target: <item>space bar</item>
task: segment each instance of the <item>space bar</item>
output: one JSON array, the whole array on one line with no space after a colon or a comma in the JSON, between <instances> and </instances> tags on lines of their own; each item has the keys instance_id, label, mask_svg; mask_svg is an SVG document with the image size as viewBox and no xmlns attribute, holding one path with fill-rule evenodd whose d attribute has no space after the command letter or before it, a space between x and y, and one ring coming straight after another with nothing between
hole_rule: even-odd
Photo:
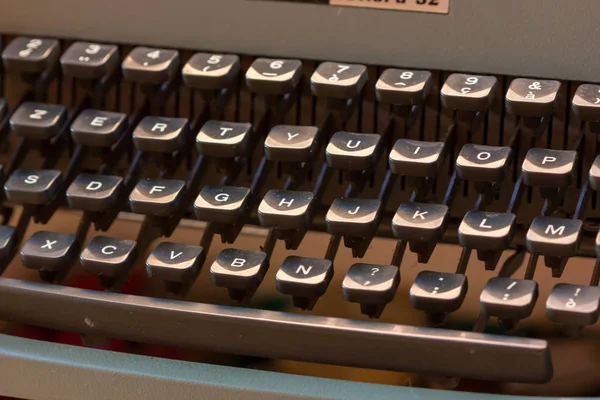
<instances>
[{"instance_id":1,"label":"space bar","mask_svg":"<svg viewBox=\"0 0 600 400\"><path fill-rule=\"evenodd\" d=\"M523 382L546 382L552 377L552 366L548 344L545 340L533 339L363 321L195 303L87 290L41 283L0 278L0 319L85 334L101 335L139 342L161 344L243 355L389 370L478 379Z\"/></svg>"}]
</instances>

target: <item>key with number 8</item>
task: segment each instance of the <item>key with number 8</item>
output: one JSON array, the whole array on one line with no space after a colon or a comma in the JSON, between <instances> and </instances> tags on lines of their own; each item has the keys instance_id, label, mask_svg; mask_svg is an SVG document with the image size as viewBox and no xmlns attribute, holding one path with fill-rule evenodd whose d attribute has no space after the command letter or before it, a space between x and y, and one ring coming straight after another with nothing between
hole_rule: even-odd
<instances>
[{"instance_id":1,"label":"key with number 8","mask_svg":"<svg viewBox=\"0 0 600 400\"><path fill-rule=\"evenodd\" d=\"M387 69L382 74L376 84L376 94L378 102L400 106L422 105L429 93L432 81L430 71L415 71L396 69Z\"/></svg>"}]
</instances>

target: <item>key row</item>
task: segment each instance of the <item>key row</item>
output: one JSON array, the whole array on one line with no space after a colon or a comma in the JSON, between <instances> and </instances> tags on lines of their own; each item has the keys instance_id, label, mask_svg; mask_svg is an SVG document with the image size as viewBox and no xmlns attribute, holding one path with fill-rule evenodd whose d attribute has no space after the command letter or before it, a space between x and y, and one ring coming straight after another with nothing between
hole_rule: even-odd
<instances>
[{"instance_id":1,"label":"key row","mask_svg":"<svg viewBox=\"0 0 600 400\"><path fill-rule=\"evenodd\" d=\"M4 68L24 73L40 73L51 68L59 59L64 74L69 77L92 80L101 78L115 71L120 61L118 46L113 45L79 42L73 43L60 57L60 43L55 39L18 37L11 42L2 53ZM172 80L178 74L180 67L180 56L177 50L143 47L135 47L125 58L121 65L122 73L126 80L143 85L161 85ZM241 69L239 57L234 55L203 53L197 53L190 58L180 71L186 86L203 91L219 91L233 85ZM498 85L496 77L467 74L451 74L441 89L441 101L448 109L471 112L482 112L491 106L496 96ZM506 108L509 113L529 118L542 118L553 113L560 87L560 81L517 78L512 81L505 97ZM387 69L380 76L375 86L378 101L397 106L416 106L424 103L432 86L432 74L427 71L396 69ZM310 80L312 92L315 96L339 99L351 99L360 95L368 79L367 66L348 63L323 62L316 69ZM302 62L298 60L258 58L254 61L245 75L247 86L255 93L267 95L282 95L292 92L303 77ZM574 112L582 121L600 121L600 85L583 84L577 90L572 102Z\"/></svg>"}]
</instances>

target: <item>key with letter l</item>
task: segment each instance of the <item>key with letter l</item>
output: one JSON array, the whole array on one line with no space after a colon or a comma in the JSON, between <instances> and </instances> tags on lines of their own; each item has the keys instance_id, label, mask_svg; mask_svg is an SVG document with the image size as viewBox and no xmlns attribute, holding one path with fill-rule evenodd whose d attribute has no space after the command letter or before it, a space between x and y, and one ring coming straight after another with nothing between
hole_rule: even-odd
<instances>
[{"instance_id":1,"label":"key with letter l","mask_svg":"<svg viewBox=\"0 0 600 400\"><path fill-rule=\"evenodd\" d=\"M372 318L379 318L385 307L393 298L396 292L400 282L400 275L397 267L388 265L379 265L358 263L352 265L348 271L343 281L342 286L344 298L348 301L360 303L361 307L361 312Z\"/></svg>"},{"instance_id":2,"label":"key with letter l","mask_svg":"<svg viewBox=\"0 0 600 400\"><path fill-rule=\"evenodd\" d=\"M262 281L269 266L267 255L263 252L234 249L224 249L217 257L213 263L210 270L212 281L216 286L228 288L230 297L235 300L242 301L249 300L252 296Z\"/></svg>"},{"instance_id":3,"label":"key with letter l","mask_svg":"<svg viewBox=\"0 0 600 400\"><path fill-rule=\"evenodd\" d=\"M278 291L283 294L293 296L294 305L299 308L311 310L314 306L318 298L324 294L334 274L333 264L330 260L309 258L294 256L289 256L284 259L276 275L276 286Z\"/></svg>"}]
</instances>

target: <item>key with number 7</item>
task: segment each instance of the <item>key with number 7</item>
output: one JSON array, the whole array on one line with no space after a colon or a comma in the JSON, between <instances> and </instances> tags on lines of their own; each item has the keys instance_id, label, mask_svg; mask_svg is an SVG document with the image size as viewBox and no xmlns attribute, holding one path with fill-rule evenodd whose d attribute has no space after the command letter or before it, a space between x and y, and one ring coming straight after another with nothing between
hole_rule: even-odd
<instances>
[{"instance_id":1,"label":"key with number 7","mask_svg":"<svg viewBox=\"0 0 600 400\"><path fill-rule=\"evenodd\" d=\"M311 89L314 96L321 97L325 97L341 99L351 99L358 96L361 92L368 78L368 75L366 66L357 64L343 64L331 62L325 62L320 64L311 77Z\"/></svg>"}]
</instances>

